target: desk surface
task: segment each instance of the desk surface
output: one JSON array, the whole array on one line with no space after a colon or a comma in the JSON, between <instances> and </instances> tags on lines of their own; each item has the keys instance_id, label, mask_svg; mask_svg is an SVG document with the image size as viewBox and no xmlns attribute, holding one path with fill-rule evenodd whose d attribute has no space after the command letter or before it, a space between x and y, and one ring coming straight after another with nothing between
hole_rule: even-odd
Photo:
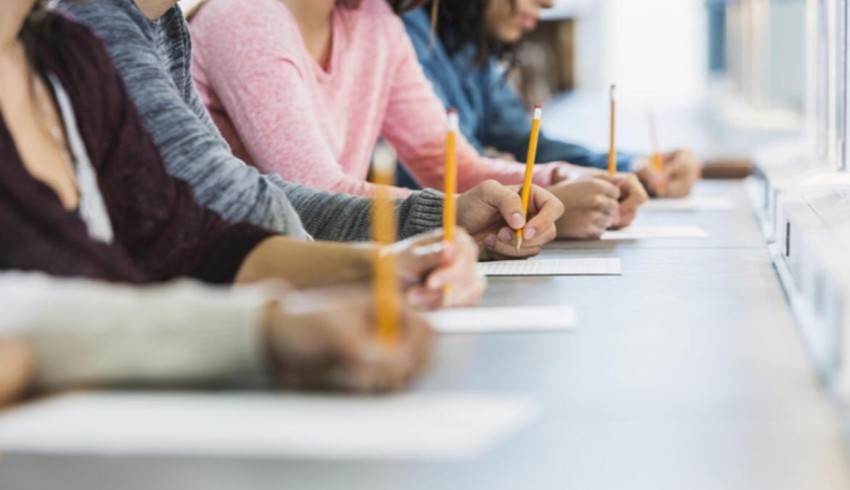
<instances>
[{"instance_id":1,"label":"desk surface","mask_svg":"<svg viewBox=\"0 0 850 490\"><path fill-rule=\"evenodd\" d=\"M13 456L0 459L0 488L11 490L48 489L86 490L100 488L177 490L346 488L351 489L621 489L681 490L850 489L850 471L838 417L817 385L740 183L704 183L699 192L731 194L741 206L737 212L652 214L644 222L699 224L713 236L707 240L673 240L650 245L561 243L545 253L622 257L625 274L621 277L550 278L504 278L491 280L487 304L575 304L579 310L580 331L569 334L518 334L441 337L433 370L416 389L426 391L470 390L481 392L529 394L540 401L541 417L535 424L479 460L466 463L322 463L302 461L234 461L33 457Z\"/></svg>"}]
</instances>

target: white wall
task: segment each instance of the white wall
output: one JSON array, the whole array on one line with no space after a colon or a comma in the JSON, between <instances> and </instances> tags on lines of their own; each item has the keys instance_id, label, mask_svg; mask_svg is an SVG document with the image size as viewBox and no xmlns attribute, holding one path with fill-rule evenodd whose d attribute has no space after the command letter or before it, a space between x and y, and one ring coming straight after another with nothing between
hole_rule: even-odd
<instances>
[{"instance_id":1,"label":"white wall","mask_svg":"<svg viewBox=\"0 0 850 490\"><path fill-rule=\"evenodd\" d=\"M693 102L704 96L706 87L706 24L703 0L560 0L556 9L575 13L580 21L578 39L578 75L580 88L603 89L611 82L618 83L621 94L649 99L663 99L673 102Z\"/></svg>"}]
</instances>

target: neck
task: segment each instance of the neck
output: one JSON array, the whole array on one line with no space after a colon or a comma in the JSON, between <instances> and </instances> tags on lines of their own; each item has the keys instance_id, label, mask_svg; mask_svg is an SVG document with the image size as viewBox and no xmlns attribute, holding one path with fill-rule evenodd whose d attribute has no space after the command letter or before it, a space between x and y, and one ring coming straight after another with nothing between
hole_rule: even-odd
<instances>
[{"instance_id":1,"label":"neck","mask_svg":"<svg viewBox=\"0 0 850 490\"><path fill-rule=\"evenodd\" d=\"M147 18L151 20L157 20L163 16L166 12L175 6L179 2L176 0L135 0L138 7Z\"/></svg>"},{"instance_id":2,"label":"neck","mask_svg":"<svg viewBox=\"0 0 850 490\"><path fill-rule=\"evenodd\" d=\"M25 2L9 2L0 9L0 52L9 53L15 51L18 36L28 15L32 5Z\"/></svg>"},{"instance_id":3,"label":"neck","mask_svg":"<svg viewBox=\"0 0 850 490\"><path fill-rule=\"evenodd\" d=\"M279 0L287 6L296 20L302 30L306 33L315 30L326 29L329 27L332 13L336 3L336 0Z\"/></svg>"}]
</instances>

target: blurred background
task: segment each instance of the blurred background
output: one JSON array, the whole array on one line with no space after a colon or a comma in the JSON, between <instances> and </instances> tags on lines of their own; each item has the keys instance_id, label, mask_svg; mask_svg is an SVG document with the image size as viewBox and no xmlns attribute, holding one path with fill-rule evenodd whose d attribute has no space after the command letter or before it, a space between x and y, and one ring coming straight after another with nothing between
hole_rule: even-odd
<instances>
[{"instance_id":1,"label":"blurred background","mask_svg":"<svg viewBox=\"0 0 850 490\"><path fill-rule=\"evenodd\" d=\"M707 159L749 157L755 148L780 140L801 137L806 130L806 115L815 109L816 100L807 100L807 86L816 83L812 69L807 68L807 45L807 22L821 22L821 36L832 35L829 0L558 0L522 53L521 68L515 79L528 102L551 100L549 132L597 146L605 142L604 111L598 107L610 83L617 83L622 109L624 144L634 151L648 150L646 132L643 128L649 107L658 112L658 121L664 146L690 146ZM819 111L830 111L828 98L823 98ZM813 10L818 10L824 19L813 19ZM835 58L824 52L822 64Z\"/></svg>"}]
</instances>

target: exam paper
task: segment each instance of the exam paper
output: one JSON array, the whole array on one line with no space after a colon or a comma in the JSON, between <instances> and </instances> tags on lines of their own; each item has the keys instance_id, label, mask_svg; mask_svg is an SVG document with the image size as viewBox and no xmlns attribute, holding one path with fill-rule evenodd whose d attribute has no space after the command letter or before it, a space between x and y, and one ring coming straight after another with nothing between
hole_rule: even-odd
<instances>
[{"instance_id":1,"label":"exam paper","mask_svg":"<svg viewBox=\"0 0 850 490\"><path fill-rule=\"evenodd\" d=\"M637 240L652 239L675 238L708 238L707 232L698 226L630 226L624 229L607 231L601 236L600 240Z\"/></svg>"},{"instance_id":2,"label":"exam paper","mask_svg":"<svg viewBox=\"0 0 850 490\"><path fill-rule=\"evenodd\" d=\"M577 320L576 310L572 307L558 306L523 306L521 307L486 307L447 309L432 313L428 315L436 331L447 334L472 333L530 332L572 330L576 328Z\"/></svg>"},{"instance_id":3,"label":"exam paper","mask_svg":"<svg viewBox=\"0 0 850 490\"><path fill-rule=\"evenodd\" d=\"M683 211L687 212L692 211L732 211L736 209L736 203L730 198L726 196L708 196L704 197L691 197L680 199L652 199L643 205L640 209L641 212L646 211Z\"/></svg>"},{"instance_id":4,"label":"exam paper","mask_svg":"<svg viewBox=\"0 0 850 490\"><path fill-rule=\"evenodd\" d=\"M483 262L477 263L478 271L487 276L570 276L593 275L622 275L622 266L619 258L593 258L559 259L537 258L536 259L504 261Z\"/></svg>"},{"instance_id":5,"label":"exam paper","mask_svg":"<svg viewBox=\"0 0 850 490\"><path fill-rule=\"evenodd\" d=\"M119 393L112 392L62 396L9 411L0 417L0 453L88 454L108 456L161 456L362 460L463 459L478 457L531 422L537 416L534 404L524 398L463 393L419 394L379 397L313 396L252 393L248 394Z\"/></svg>"}]
</instances>

